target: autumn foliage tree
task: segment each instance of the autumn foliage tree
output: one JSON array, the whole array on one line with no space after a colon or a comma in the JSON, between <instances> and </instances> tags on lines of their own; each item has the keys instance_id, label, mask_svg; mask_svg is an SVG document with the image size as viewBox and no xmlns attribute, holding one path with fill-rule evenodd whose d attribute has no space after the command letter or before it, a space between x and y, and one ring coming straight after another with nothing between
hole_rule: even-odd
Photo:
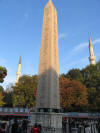
<instances>
[{"instance_id":1,"label":"autumn foliage tree","mask_svg":"<svg viewBox=\"0 0 100 133\"><path fill-rule=\"evenodd\" d=\"M87 91L86 87L79 82L78 81L67 79L69 78L60 77L60 91L61 103L61 107L67 110L68 111L77 111L85 109L83 108L86 107L88 104L87 95Z\"/></svg>"}]
</instances>

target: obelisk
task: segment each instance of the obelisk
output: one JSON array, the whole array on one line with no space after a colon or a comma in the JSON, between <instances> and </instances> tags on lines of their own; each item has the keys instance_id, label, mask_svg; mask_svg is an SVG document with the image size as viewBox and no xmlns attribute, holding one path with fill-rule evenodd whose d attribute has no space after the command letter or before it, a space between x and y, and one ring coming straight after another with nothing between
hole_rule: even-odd
<instances>
[{"instance_id":1,"label":"obelisk","mask_svg":"<svg viewBox=\"0 0 100 133\"><path fill-rule=\"evenodd\" d=\"M44 10L43 26L42 33L41 45L40 54L39 68L38 81L37 95L36 104L36 108L41 109L60 109L60 105L59 90L59 68L58 51L58 39L57 22L57 12L51 0L49 0L49 1L46 6Z\"/></svg>"},{"instance_id":2,"label":"obelisk","mask_svg":"<svg viewBox=\"0 0 100 133\"><path fill-rule=\"evenodd\" d=\"M60 103L59 84L59 68L58 49L58 40L57 21L57 12L52 2L52 0L49 0L47 4L44 9L43 25L41 43L40 56L39 65L38 84L37 92L36 97L36 107L35 111L32 115L32 119L31 123L33 124L36 123L41 124L42 127L46 127L42 130L47 130L43 132L51 133L55 132L56 133L61 133L62 123L62 116L60 112L59 114L60 108Z\"/></svg>"}]
</instances>

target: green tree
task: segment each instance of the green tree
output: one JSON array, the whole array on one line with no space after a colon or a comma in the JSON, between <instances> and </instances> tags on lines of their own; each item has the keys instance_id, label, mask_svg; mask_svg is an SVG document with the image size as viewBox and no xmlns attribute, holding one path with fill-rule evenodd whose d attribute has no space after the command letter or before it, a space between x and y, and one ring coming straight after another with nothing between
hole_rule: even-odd
<instances>
[{"instance_id":1,"label":"green tree","mask_svg":"<svg viewBox=\"0 0 100 133\"><path fill-rule=\"evenodd\" d=\"M4 79L7 75L7 71L5 67L0 66L0 83L3 83L4 81Z\"/></svg>"},{"instance_id":2,"label":"green tree","mask_svg":"<svg viewBox=\"0 0 100 133\"><path fill-rule=\"evenodd\" d=\"M3 95L1 91L0 93L0 107L4 105L5 103L3 101L4 96Z\"/></svg>"},{"instance_id":3,"label":"green tree","mask_svg":"<svg viewBox=\"0 0 100 133\"><path fill-rule=\"evenodd\" d=\"M4 81L4 79L7 75L7 71L5 67L0 66L0 83L3 83ZM4 90L2 86L0 86L0 106L3 106L5 104L3 100L4 96L3 95Z\"/></svg>"},{"instance_id":4,"label":"green tree","mask_svg":"<svg viewBox=\"0 0 100 133\"><path fill-rule=\"evenodd\" d=\"M99 99L100 95L100 61L99 61L94 65L89 65L85 68L81 70L81 72L84 78L83 83L87 88L88 94L89 109L91 111L100 111L100 103L99 105L100 101L100 97Z\"/></svg>"},{"instance_id":5,"label":"green tree","mask_svg":"<svg viewBox=\"0 0 100 133\"><path fill-rule=\"evenodd\" d=\"M0 88L0 92L4 92L4 89L1 85Z\"/></svg>"},{"instance_id":6,"label":"green tree","mask_svg":"<svg viewBox=\"0 0 100 133\"><path fill-rule=\"evenodd\" d=\"M90 111L97 110L97 107L95 103L96 101L95 102L96 98L96 92L97 94L96 88L88 88L88 98L89 106L88 110Z\"/></svg>"},{"instance_id":7,"label":"green tree","mask_svg":"<svg viewBox=\"0 0 100 133\"><path fill-rule=\"evenodd\" d=\"M14 92L6 92L6 90L3 94L4 96L3 100L5 104L4 106L7 107L13 107L12 99L13 93Z\"/></svg>"},{"instance_id":8,"label":"green tree","mask_svg":"<svg viewBox=\"0 0 100 133\"><path fill-rule=\"evenodd\" d=\"M83 77L81 71L78 69L72 69L66 74L66 78L68 78L72 80L76 80L82 82L83 82Z\"/></svg>"},{"instance_id":9,"label":"green tree","mask_svg":"<svg viewBox=\"0 0 100 133\"><path fill-rule=\"evenodd\" d=\"M6 107L12 107L12 98L13 92L12 88L13 84L10 83L9 86L8 84L6 90L4 90L1 86L1 90L3 90L2 93L4 97L3 100L5 104L3 105Z\"/></svg>"},{"instance_id":10,"label":"green tree","mask_svg":"<svg viewBox=\"0 0 100 133\"><path fill-rule=\"evenodd\" d=\"M100 80L99 76L100 78L100 70L97 70L97 67L94 65L90 65L88 66L84 69L81 71L84 77L84 78L83 84L85 84L87 88L93 88L93 87L97 88L98 86L98 84Z\"/></svg>"},{"instance_id":11,"label":"green tree","mask_svg":"<svg viewBox=\"0 0 100 133\"><path fill-rule=\"evenodd\" d=\"M32 76L24 75L19 79L19 82L14 86L13 87L13 106L18 106L29 107L33 107L35 104L35 94L37 86L37 77L36 75L31 77Z\"/></svg>"}]
</instances>

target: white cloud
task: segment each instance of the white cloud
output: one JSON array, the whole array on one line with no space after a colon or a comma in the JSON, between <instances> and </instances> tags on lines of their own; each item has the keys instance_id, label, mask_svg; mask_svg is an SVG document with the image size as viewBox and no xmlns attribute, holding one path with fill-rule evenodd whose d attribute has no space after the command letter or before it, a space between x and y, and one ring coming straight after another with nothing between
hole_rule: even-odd
<instances>
[{"instance_id":1,"label":"white cloud","mask_svg":"<svg viewBox=\"0 0 100 133\"><path fill-rule=\"evenodd\" d=\"M93 44L95 44L100 43L100 38L99 38L95 40L94 39Z\"/></svg>"},{"instance_id":2,"label":"white cloud","mask_svg":"<svg viewBox=\"0 0 100 133\"><path fill-rule=\"evenodd\" d=\"M78 60L77 59L74 61L66 63L63 63L62 68L67 69L66 70L67 73L70 69L76 68L80 68L79 69L86 67L87 64L88 66L89 62L88 56L85 57ZM95 56L97 57L97 61L98 60L100 59L100 54L98 52ZM64 69L62 69L62 70L63 70Z\"/></svg>"},{"instance_id":3,"label":"white cloud","mask_svg":"<svg viewBox=\"0 0 100 133\"><path fill-rule=\"evenodd\" d=\"M87 47L89 44L89 42L83 42L85 43L80 43L80 44L73 48L71 52L74 54L78 51L80 51ZM96 44L100 43L100 38L96 39L93 41L92 40L92 44Z\"/></svg>"},{"instance_id":4,"label":"white cloud","mask_svg":"<svg viewBox=\"0 0 100 133\"><path fill-rule=\"evenodd\" d=\"M86 43L81 43L75 47L73 48L71 52L76 52L81 50L88 46L88 45L87 41Z\"/></svg>"},{"instance_id":5,"label":"white cloud","mask_svg":"<svg viewBox=\"0 0 100 133\"><path fill-rule=\"evenodd\" d=\"M59 40L63 38L66 38L67 36L67 34L65 33L60 33L58 36L58 38Z\"/></svg>"},{"instance_id":6,"label":"white cloud","mask_svg":"<svg viewBox=\"0 0 100 133\"><path fill-rule=\"evenodd\" d=\"M79 60L74 61L67 64L66 65L65 63L63 67L68 69L68 70L72 68L76 68L76 66L81 66L79 65L84 66L87 62L88 64L88 57L84 57L86 58L83 58Z\"/></svg>"}]
</instances>

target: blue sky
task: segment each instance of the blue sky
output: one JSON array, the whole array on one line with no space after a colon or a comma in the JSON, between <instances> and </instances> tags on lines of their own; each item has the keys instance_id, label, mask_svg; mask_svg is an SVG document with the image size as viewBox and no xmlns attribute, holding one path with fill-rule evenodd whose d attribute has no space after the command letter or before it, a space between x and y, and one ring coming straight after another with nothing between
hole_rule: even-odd
<instances>
[{"instance_id":1,"label":"blue sky","mask_svg":"<svg viewBox=\"0 0 100 133\"><path fill-rule=\"evenodd\" d=\"M22 56L22 74L26 74L33 75L38 73L38 69L40 49L41 41L41 37L43 18L44 8L48 0L0 0L0 56L0 65L5 66L8 70L8 74L6 78L4 83L2 84L4 87L10 83L14 82L16 78L16 73L18 65L18 63L20 55ZM90 31L92 41L93 41L95 56L96 56L96 60L97 62L100 57L100 0L52 0L57 10L58 14L58 25L59 47L59 66L60 74L62 73L66 73L72 68L83 68L87 65L89 64L88 58L89 56L88 42L89 38L89 33Z\"/></svg>"}]
</instances>

